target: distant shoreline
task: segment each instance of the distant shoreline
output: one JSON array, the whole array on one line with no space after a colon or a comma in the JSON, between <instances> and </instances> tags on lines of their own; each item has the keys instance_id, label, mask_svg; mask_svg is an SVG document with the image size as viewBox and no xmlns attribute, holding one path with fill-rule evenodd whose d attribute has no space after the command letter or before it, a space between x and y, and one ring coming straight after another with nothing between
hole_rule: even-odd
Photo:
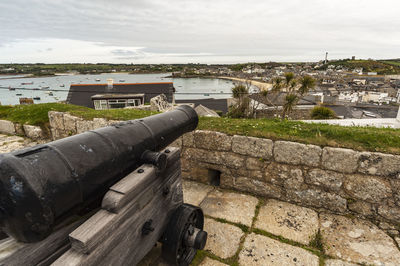
<instances>
[{"instance_id":1,"label":"distant shoreline","mask_svg":"<svg viewBox=\"0 0 400 266\"><path fill-rule=\"evenodd\" d=\"M263 82L247 79L238 78L232 77L220 76L219 79L223 79L227 80L238 81L243 83L250 82L251 85L255 86L261 90L264 91L268 91L272 89L272 84L270 83Z\"/></svg>"}]
</instances>

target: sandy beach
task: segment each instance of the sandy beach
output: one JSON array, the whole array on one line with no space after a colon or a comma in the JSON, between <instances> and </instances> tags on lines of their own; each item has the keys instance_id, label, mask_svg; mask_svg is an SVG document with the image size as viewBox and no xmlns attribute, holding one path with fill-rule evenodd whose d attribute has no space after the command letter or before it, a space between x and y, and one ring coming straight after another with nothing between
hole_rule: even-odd
<instances>
[{"instance_id":1,"label":"sandy beach","mask_svg":"<svg viewBox=\"0 0 400 266\"><path fill-rule=\"evenodd\" d=\"M223 76L221 77L217 77L221 79L226 79L234 81L237 81L245 83L246 82L250 82L251 84L252 85L257 87L261 90L271 90L272 86L272 84L271 83L261 82L262 81L248 80L239 78L231 77L227 77Z\"/></svg>"}]
</instances>

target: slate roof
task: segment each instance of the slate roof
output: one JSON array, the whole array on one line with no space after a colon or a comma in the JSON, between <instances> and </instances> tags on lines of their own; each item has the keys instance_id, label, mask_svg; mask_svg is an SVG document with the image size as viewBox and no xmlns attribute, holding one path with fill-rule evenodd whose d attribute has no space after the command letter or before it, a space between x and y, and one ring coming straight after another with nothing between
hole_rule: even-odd
<instances>
[{"instance_id":1,"label":"slate roof","mask_svg":"<svg viewBox=\"0 0 400 266\"><path fill-rule=\"evenodd\" d=\"M67 103L91 108L95 108L94 107L91 97L98 94L132 94L145 93L145 102L149 102L151 98L161 94L165 94L169 102L172 103L173 95L175 89L172 82L161 82L159 83L114 83L111 89L108 88L107 84L71 84L69 92L67 98Z\"/></svg>"},{"instance_id":2,"label":"slate roof","mask_svg":"<svg viewBox=\"0 0 400 266\"><path fill-rule=\"evenodd\" d=\"M189 100L191 99L179 100L174 101L177 103L193 103L195 107L202 105L212 110L216 111L218 110L223 112L224 114L228 112L228 99L220 99L209 98L205 99L195 99Z\"/></svg>"}]
</instances>

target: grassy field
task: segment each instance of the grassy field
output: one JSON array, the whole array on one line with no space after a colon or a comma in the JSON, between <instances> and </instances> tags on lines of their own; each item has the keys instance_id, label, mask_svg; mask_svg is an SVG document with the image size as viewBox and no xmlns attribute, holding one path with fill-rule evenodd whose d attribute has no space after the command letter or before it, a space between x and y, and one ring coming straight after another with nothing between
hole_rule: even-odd
<instances>
[{"instance_id":1,"label":"grassy field","mask_svg":"<svg viewBox=\"0 0 400 266\"><path fill-rule=\"evenodd\" d=\"M380 61L386 64L388 64L400 67L400 59L398 60L392 60Z\"/></svg>"},{"instance_id":2,"label":"grassy field","mask_svg":"<svg viewBox=\"0 0 400 266\"><path fill-rule=\"evenodd\" d=\"M329 65L341 65L350 69L359 68L363 68L363 72L376 72L381 75L388 74L400 74L400 65L398 61L392 60L385 61L365 60L339 60L335 61L331 61L327 64L324 66L326 67Z\"/></svg>"},{"instance_id":3,"label":"grassy field","mask_svg":"<svg viewBox=\"0 0 400 266\"><path fill-rule=\"evenodd\" d=\"M350 148L359 150L387 152L391 153L400 154L400 130L384 128L362 127L344 127L332 125L316 124L310 124L293 121L286 121L266 119L242 119L220 118L211 118L201 117L198 129L218 131L232 135L236 134L256 137L269 138L275 140L287 140L323 146L328 146ZM67 111L74 115L87 119L92 119L96 117L102 117L114 120L127 120L145 117L157 113L153 112L125 109L120 109L100 111L78 106L54 103L40 104L10 107L8 106L0 106L0 119L4 119L16 122L44 126L48 125L48 111Z\"/></svg>"}]
</instances>

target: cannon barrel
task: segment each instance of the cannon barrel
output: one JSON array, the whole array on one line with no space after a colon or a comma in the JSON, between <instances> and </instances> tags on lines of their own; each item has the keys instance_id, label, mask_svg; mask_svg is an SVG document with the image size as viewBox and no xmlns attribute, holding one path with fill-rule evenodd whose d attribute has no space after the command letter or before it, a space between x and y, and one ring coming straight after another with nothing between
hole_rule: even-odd
<instances>
[{"instance_id":1,"label":"cannon barrel","mask_svg":"<svg viewBox=\"0 0 400 266\"><path fill-rule=\"evenodd\" d=\"M34 242L42 240L51 233L54 226L80 207L96 198L101 198L108 187L115 183L135 169L150 158L158 158L153 153L166 147L183 134L196 129L198 122L198 117L195 111L189 106L181 106L175 110L141 119L124 122L30 148L6 154L0 154L0 225L7 234L23 242Z\"/></svg>"}]
</instances>

